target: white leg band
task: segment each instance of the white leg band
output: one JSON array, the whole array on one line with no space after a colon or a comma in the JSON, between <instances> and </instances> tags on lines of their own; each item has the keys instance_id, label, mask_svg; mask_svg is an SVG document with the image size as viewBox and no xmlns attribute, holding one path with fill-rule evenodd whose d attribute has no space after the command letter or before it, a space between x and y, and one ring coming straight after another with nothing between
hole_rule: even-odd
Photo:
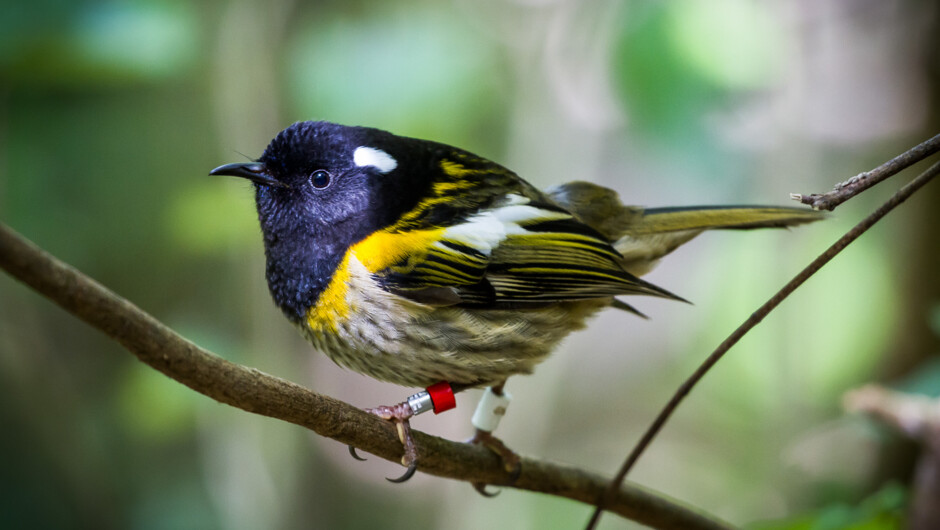
<instances>
[{"instance_id":1,"label":"white leg band","mask_svg":"<svg viewBox=\"0 0 940 530\"><path fill-rule=\"evenodd\" d=\"M505 414L511 399L511 394L504 392L500 395L495 394L490 386L484 393L476 409L471 421L474 427L482 431L493 432L497 427L500 421Z\"/></svg>"}]
</instances>

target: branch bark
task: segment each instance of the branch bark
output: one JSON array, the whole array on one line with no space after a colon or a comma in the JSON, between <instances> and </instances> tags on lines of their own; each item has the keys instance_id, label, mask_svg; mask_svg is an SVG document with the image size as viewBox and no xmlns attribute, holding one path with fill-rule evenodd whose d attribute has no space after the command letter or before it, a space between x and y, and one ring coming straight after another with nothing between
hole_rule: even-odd
<instances>
[{"instance_id":1,"label":"branch bark","mask_svg":"<svg viewBox=\"0 0 940 530\"><path fill-rule=\"evenodd\" d=\"M218 401L251 412L293 423L345 444L351 445L390 461L401 461L402 447L391 425L351 405L258 370L229 362L188 341L150 315L65 263L58 260L0 222L0 266L12 276L40 293L67 311L120 343L141 361L194 390ZM433 475L465 481L501 485L563 497L591 505L605 490L609 479L591 472L529 457L523 457L521 477L510 486L509 477L496 456L485 448L449 441L415 431L414 435L419 449L419 470ZM633 485L624 485L618 489L606 508L626 518L657 528L713 529L730 527L727 523L678 504L661 495Z\"/></svg>"},{"instance_id":2,"label":"branch bark","mask_svg":"<svg viewBox=\"0 0 940 530\"><path fill-rule=\"evenodd\" d=\"M864 172L836 185L832 191L822 194L812 194L808 195L796 194L791 194L791 198L811 207L816 210L826 210L831 211L841 204L862 192L908 167L940 151L940 134L903 153L872 170Z\"/></svg>"}]
</instances>

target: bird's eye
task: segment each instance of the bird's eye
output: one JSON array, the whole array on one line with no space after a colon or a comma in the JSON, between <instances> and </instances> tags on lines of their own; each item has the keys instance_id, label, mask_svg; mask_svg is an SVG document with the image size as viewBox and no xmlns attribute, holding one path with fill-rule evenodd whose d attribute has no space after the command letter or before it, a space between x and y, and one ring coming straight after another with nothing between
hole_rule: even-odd
<instances>
[{"instance_id":1,"label":"bird's eye","mask_svg":"<svg viewBox=\"0 0 940 530\"><path fill-rule=\"evenodd\" d=\"M312 184L315 188L321 189L325 188L329 185L331 180L330 175L327 171L323 170L317 170L311 174L310 180Z\"/></svg>"}]
</instances>

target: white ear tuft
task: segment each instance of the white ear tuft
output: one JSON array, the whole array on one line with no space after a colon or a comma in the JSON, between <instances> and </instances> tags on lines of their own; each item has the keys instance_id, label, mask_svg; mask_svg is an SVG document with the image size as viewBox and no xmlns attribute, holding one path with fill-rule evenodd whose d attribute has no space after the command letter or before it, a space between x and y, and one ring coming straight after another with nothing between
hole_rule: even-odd
<instances>
[{"instance_id":1,"label":"white ear tuft","mask_svg":"<svg viewBox=\"0 0 940 530\"><path fill-rule=\"evenodd\" d=\"M382 150L370 147L360 146L355 150L353 159L355 164L361 167L368 166L372 166L382 173L389 173L397 167L397 161L390 155Z\"/></svg>"}]
</instances>

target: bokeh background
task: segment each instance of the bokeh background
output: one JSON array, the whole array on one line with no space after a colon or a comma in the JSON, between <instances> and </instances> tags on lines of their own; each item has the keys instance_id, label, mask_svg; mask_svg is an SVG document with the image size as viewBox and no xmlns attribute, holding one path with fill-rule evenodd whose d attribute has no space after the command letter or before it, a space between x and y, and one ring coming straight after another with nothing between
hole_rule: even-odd
<instances>
[{"instance_id":1,"label":"bokeh background","mask_svg":"<svg viewBox=\"0 0 940 530\"><path fill-rule=\"evenodd\" d=\"M788 193L822 192L940 131L938 5L930 0L666 1L469 0L384 2L338 1L3 0L0 4L0 220L228 360L247 364L363 407L400 401L413 391L345 372L305 344L271 304L264 282L262 248L249 184L205 175L214 166L256 157L279 130L297 120L327 119L455 144L503 163L540 187L580 178L613 187L627 202L652 206L734 203L789 204ZM419 475L404 486L384 482L402 469L376 458L355 463L341 445L298 428L220 405L143 366L119 346L0 274L0 525L6 528L254 529L335 528L579 528L590 508L565 500L508 490L493 500L477 496L467 484ZM872 380L936 395L940 392L939 186L932 184L818 274L742 342L697 388L640 462L631 479L738 524L848 512L872 495L901 507L917 449L862 418L843 415L839 401L846 390ZM722 339L788 279L910 176L905 174L842 206L827 222L792 230L706 234L670 256L648 279L695 302L693 306L643 298L632 302L652 318L647 321L609 310L567 341L533 376L509 380L515 401L498 434L517 451L612 473L673 390ZM454 439L466 439L478 391L459 396L457 411L415 419L416 428ZM635 526L608 514L601 528Z\"/></svg>"}]
</instances>

